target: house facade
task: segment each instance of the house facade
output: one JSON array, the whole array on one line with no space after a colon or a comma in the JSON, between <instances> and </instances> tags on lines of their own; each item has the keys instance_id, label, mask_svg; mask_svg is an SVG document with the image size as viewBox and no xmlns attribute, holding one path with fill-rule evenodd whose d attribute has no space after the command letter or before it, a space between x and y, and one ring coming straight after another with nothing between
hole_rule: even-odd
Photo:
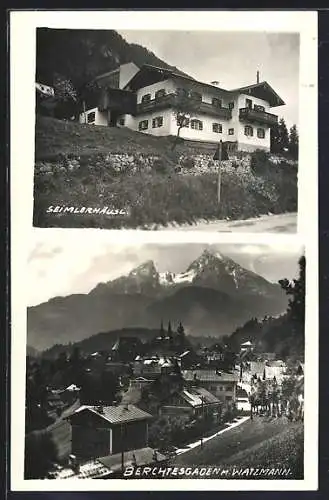
<instances>
[{"instance_id":1,"label":"house facade","mask_svg":"<svg viewBox=\"0 0 329 500\"><path fill-rule=\"evenodd\" d=\"M176 116L179 105L179 92L184 91L194 101L193 108L186 126L182 127L179 134L182 139L217 143L221 140L226 143L234 144L238 150L252 151L258 149L270 151L270 128L277 124L278 116L269 112L273 107L284 105L283 101L266 81L231 90L220 89L217 85L204 83L174 72L145 64L139 69L132 63L127 63L114 72L98 77L98 82L105 97L106 106L102 105L89 109L80 116L80 122L101 125L124 126L136 131L157 136L176 136L178 131ZM126 105L117 105L126 98ZM130 94L132 98L128 104Z\"/></svg>"},{"instance_id":2,"label":"house facade","mask_svg":"<svg viewBox=\"0 0 329 500\"><path fill-rule=\"evenodd\" d=\"M195 386L198 385L204 388L217 397L216 398L223 403L235 403L236 399L236 391L239 380L239 372L228 373L217 370L197 369L199 370L183 370L182 375L184 380L187 384Z\"/></svg>"},{"instance_id":3,"label":"house facade","mask_svg":"<svg viewBox=\"0 0 329 500\"><path fill-rule=\"evenodd\" d=\"M185 388L179 392L171 395L159 411L163 415L176 415L203 416L203 417L210 416L218 418L220 417L222 404L212 393L203 388L195 387Z\"/></svg>"}]
</instances>

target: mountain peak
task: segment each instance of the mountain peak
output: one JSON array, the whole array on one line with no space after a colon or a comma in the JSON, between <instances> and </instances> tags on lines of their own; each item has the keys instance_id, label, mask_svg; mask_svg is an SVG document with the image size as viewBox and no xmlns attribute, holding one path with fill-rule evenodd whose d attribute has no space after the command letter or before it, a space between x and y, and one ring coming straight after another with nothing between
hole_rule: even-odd
<instances>
[{"instance_id":1,"label":"mountain peak","mask_svg":"<svg viewBox=\"0 0 329 500\"><path fill-rule=\"evenodd\" d=\"M225 261L225 257L223 255L216 251L210 248L206 248L199 257L192 262L187 269L187 271L189 271L193 269L199 271L211 265L223 263Z\"/></svg>"},{"instance_id":2,"label":"mountain peak","mask_svg":"<svg viewBox=\"0 0 329 500\"><path fill-rule=\"evenodd\" d=\"M134 276L138 275L145 276L154 276L154 277L158 275L158 273L153 260L148 260L143 263L139 265L135 268L129 273L129 276Z\"/></svg>"}]
</instances>

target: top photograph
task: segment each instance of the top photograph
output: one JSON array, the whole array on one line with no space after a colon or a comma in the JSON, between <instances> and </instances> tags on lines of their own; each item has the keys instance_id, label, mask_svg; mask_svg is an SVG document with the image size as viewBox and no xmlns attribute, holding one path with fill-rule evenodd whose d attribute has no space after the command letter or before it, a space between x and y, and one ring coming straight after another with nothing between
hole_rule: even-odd
<instances>
[{"instance_id":1,"label":"top photograph","mask_svg":"<svg viewBox=\"0 0 329 500\"><path fill-rule=\"evenodd\" d=\"M293 233L297 232L299 149L299 90L300 38L298 33L131 30L61 29L42 27L36 29L34 198L33 225L39 227L82 228L238 232Z\"/></svg>"}]
</instances>

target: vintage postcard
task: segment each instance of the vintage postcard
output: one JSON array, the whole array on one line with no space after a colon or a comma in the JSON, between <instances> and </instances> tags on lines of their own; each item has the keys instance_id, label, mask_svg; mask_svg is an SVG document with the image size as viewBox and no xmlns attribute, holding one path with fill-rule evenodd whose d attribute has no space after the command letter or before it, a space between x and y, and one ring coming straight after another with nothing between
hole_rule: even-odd
<instances>
[{"instance_id":1,"label":"vintage postcard","mask_svg":"<svg viewBox=\"0 0 329 500\"><path fill-rule=\"evenodd\" d=\"M11 269L12 289L10 478L13 491L310 490L317 489L318 374L317 121L317 16L315 12L162 11L105 11L12 11L10 22L11 76Z\"/></svg>"},{"instance_id":2,"label":"vintage postcard","mask_svg":"<svg viewBox=\"0 0 329 500\"><path fill-rule=\"evenodd\" d=\"M85 489L87 484L89 489L167 489L205 489L216 489L247 482L247 490L256 484L287 489L303 484L310 472L308 460L316 454L316 381L313 369L316 341L310 349L308 312L312 302L308 299L315 278L308 283L308 254L302 242L282 239L272 243L194 243L114 242L109 232L96 232L86 241L87 230L49 231L38 229L30 241L26 279L34 285L26 293L27 309L25 382L21 379L20 403L25 410L25 425L14 426L15 443L21 436L22 444L13 449L14 469L11 474L16 478L21 463L21 484L24 488L48 490ZM25 351L22 347L15 361L25 365ZM93 479L109 479L105 483Z\"/></svg>"},{"instance_id":3,"label":"vintage postcard","mask_svg":"<svg viewBox=\"0 0 329 500\"><path fill-rule=\"evenodd\" d=\"M31 109L27 118L24 114L24 127L28 126L32 157L25 160L33 170L33 224L38 227L162 230L189 230L225 232L297 232L298 194L302 169L316 168L313 164L303 164L300 142L314 148L313 131L317 129L308 103L315 94L316 70L309 52L316 49L316 34L306 15L290 24L285 21L269 24L262 13L245 13L253 20L252 25L233 13L217 13L216 29L207 22L198 22L194 16L185 23L186 29L162 22L161 14L150 14L158 25L144 20L143 24L130 21L121 26L126 16L118 24L114 13L107 13L108 22L100 25L80 16L81 21L74 15L25 14L35 20L35 28L28 32L35 57L23 57L20 42L17 56L23 63L25 77L13 80L15 96ZM17 106L17 120L22 121L22 108ZM28 29L24 24L16 29L27 33Z\"/></svg>"}]
</instances>

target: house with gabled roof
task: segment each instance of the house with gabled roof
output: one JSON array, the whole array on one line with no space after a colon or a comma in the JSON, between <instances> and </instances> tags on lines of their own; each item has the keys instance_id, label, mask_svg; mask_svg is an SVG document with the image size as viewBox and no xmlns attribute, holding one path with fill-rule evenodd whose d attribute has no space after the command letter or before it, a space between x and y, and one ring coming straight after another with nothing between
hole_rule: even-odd
<instances>
[{"instance_id":1,"label":"house with gabled roof","mask_svg":"<svg viewBox=\"0 0 329 500\"><path fill-rule=\"evenodd\" d=\"M108 126L124 126L136 131L157 136L176 136L178 129L175 111L179 101L179 92L183 91L195 104L195 113L191 114L187 123L180 131L180 138L187 140L216 143L221 140L234 149L252 151L258 149L270 151L270 129L278 124L278 116L270 112L273 108L286 104L267 81L259 81L259 75L257 71L257 82L250 85L232 89L220 88L216 82L206 83L176 72L146 64L139 68L133 63L128 63L107 74L101 75L95 79L99 86L97 105L84 111L80 116L80 122Z\"/></svg>"},{"instance_id":2,"label":"house with gabled roof","mask_svg":"<svg viewBox=\"0 0 329 500\"><path fill-rule=\"evenodd\" d=\"M72 453L76 456L78 460L85 460L113 454L129 450L143 448L147 446L148 438L148 424L152 417L150 414L131 404L125 404L113 406L96 406L82 405L70 415L67 418L71 425L72 429Z\"/></svg>"},{"instance_id":3,"label":"house with gabled roof","mask_svg":"<svg viewBox=\"0 0 329 500\"><path fill-rule=\"evenodd\" d=\"M237 371L231 372L224 372L217 369L198 369L194 370L182 370L182 377L188 386L198 386L204 388L218 398L221 402L228 403L234 403L236 399L236 391L239 380L239 374Z\"/></svg>"},{"instance_id":4,"label":"house with gabled roof","mask_svg":"<svg viewBox=\"0 0 329 500\"><path fill-rule=\"evenodd\" d=\"M220 400L207 390L201 387L185 387L179 392L171 394L169 398L163 404L160 409L160 414L171 415L215 416L219 416L221 413L221 409L222 405Z\"/></svg>"}]
</instances>

